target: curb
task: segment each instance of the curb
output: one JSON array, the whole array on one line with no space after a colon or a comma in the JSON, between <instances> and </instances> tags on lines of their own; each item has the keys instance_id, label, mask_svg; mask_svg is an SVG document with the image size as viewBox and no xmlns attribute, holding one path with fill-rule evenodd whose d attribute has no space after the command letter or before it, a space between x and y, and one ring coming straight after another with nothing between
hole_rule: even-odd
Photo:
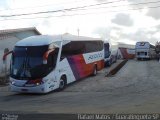
<instances>
[{"instance_id":1,"label":"curb","mask_svg":"<svg viewBox=\"0 0 160 120\"><path fill-rule=\"evenodd\" d=\"M114 75L125 65L128 60L123 60L122 62L117 65L117 66L110 70L106 76L104 77L109 77Z\"/></svg>"}]
</instances>

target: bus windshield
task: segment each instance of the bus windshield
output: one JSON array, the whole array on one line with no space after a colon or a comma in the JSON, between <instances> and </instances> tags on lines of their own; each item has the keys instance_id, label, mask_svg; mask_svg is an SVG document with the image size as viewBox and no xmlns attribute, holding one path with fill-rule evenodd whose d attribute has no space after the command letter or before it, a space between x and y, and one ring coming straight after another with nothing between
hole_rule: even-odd
<instances>
[{"instance_id":1,"label":"bus windshield","mask_svg":"<svg viewBox=\"0 0 160 120\"><path fill-rule=\"evenodd\" d=\"M48 64L43 64L43 57L44 53L48 50L48 46L33 46L29 47L15 47L13 52L11 64L11 69L10 74L11 72L11 77L15 78L16 79L24 80L33 79L41 78L47 75L52 70L55 65L54 65L56 61L57 55L58 54L52 54L52 56L49 56L49 58L51 62L47 63ZM54 50L53 52L55 52Z\"/></svg>"}]
</instances>

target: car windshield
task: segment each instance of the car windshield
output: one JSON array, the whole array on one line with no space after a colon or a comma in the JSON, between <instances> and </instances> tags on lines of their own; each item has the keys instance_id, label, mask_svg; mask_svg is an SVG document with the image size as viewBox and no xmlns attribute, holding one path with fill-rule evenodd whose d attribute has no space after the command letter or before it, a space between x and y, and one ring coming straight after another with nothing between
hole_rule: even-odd
<instances>
[{"instance_id":1,"label":"car windshield","mask_svg":"<svg viewBox=\"0 0 160 120\"><path fill-rule=\"evenodd\" d=\"M30 47L15 47L14 50L12 57L11 70L11 77L15 78L16 79L30 79L41 78L45 76L50 72L53 67L53 65L45 64L43 64L43 57L44 53L48 50L48 46L34 46ZM57 56L53 56L51 57L55 57Z\"/></svg>"}]
</instances>

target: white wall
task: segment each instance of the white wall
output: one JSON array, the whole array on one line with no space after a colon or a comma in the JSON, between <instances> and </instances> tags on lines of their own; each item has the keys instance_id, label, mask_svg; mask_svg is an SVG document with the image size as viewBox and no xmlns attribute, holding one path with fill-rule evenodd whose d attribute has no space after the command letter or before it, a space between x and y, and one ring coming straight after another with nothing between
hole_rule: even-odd
<instances>
[{"instance_id":1,"label":"white wall","mask_svg":"<svg viewBox=\"0 0 160 120\"><path fill-rule=\"evenodd\" d=\"M2 40L0 40L0 76L2 76L4 72L4 66L2 58L3 58L4 50L5 48L9 48L9 50L12 50L16 42L20 40L19 39L13 36L9 36L9 37ZM9 71L10 58L11 58L10 54L7 58L7 63L8 69Z\"/></svg>"},{"instance_id":2,"label":"white wall","mask_svg":"<svg viewBox=\"0 0 160 120\"><path fill-rule=\"evenodd\" d=\"M25 38L30 36L37 35L34 30L29 30L27 31L15 32L4 35L0 35L0 75L1 77L4 73L4 66L2 58L3 58L4 50L5 48L9 48L7 49L12 50L17 41L18 41ZM7 58L7 67L9 71L9 67L11 55L10 54Z\"/></svg>"}]
</instances>

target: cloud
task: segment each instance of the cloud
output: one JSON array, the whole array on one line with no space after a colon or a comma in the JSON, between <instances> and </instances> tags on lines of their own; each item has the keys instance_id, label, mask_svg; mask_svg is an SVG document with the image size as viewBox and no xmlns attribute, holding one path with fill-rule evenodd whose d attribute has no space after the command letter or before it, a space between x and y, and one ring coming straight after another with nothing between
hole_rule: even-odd
<instances>
[{"instance_id":1,"label":"cloud","mask_svg":"<svg viewBox=\"0 0 160 120\"><path fill-rule=\"evenodd\" d=\"M110 30L112 30L108 27L109 28L103 27L97 27L93 32L93 34L96 34L105 39L107 38L108 39L110 35Z\"/></svg>"},{"instance_id":2,"label":"cloud","mask_svg":"<svg viewBox=\"0 0 160 120\"><path fill-rule=\"evenodd\" d=\"M131 15L120 13L116 15L114 19L111 20L112 22L118 25L125 26L129 26L127 27L132 26L133 26L133 21L131 17L129 16Z\"/></svg>"},{"instance_id":3,"label":"cloud","mask_svg":"<svg viewBox=\"0 0 160 120\"><path fill-rule=\"evenodd\" d=\"M142 1L142 2L135 0L129 0L127 1L134 4L135 3L147 3L148 2L148 4L141 4L134 6L130 6L133 8L144 8L148 10L148 13L147 11L146 15L151 17L157 20L160 19L160 11L159 13L160 10L159 5L160 7L160 2L159 1L144 1L146 2ZM152 2L154 3L151 3Z\"/></svg>"},{"instance_id":4,"label":"cloud","mask_svg":"<svg viewBox=\"0 0 160 120\"><path fill-rule=\"evenodd\" d=\"M13 1L10 0L0 0L0 9L3 9L1 10L9 8L10 7L10 3Z\"/></svg>"},{"instance_id":5,"label":"cloud","mask_svg":"<svg viewBox=\"0 0 160 120\"><path fill-rule=\"evenodd\" d=\"M155 32L157 31L155 28L155 31L151 31L143 29L140 29L138 30L134 33L130 33L128 34L122 33L120 37L120 39L129 39L136 42L139 41L147 41L153 44L157 43L155 42L158 41L157 34L159 32Z\"/></svg>"},{"instance_id":6,"label":"cloud","mask_svg":"<svg viewBox=\"0 0 160 120\"><path fill-rule=\"evenodd\" d=\"M134 32L126 32L125 28L124 28L120 26L119 27L114 25L115 26L111 26L107 28L103 27L101 27L97 28L94 32L95 33L110 39L109 43L110 41L112 44L120 42L124 42L130 44L134 44L139 41L147 41L154 45L159 39L160 33L159 34L160 30L159 32L160 25L155 26L151 28L149 28L143 29L145 28L138 29Z\"/></svg>"},{"instance_id":7,"label":"cloud","mask_svg":"<svg viewBox=\"0 0 160 120\"><path fill-rule=\"evenodd\" d=\"M94 0L101 3L102 2L107 2L109 0Z\"/></svg>"},{"instance_id":8,"label":"cloud","mask_svg":"<svg viewBox=\"0 0 160 120\"><path fill-rule=\"evenodd\" d=\"M116 44L117 43L119 39L119 35L121 34L122 30L120 27L113 26L109 26L107 27L97 27L93 32L93 34L99 35L101 37L106 40L108 40L108 42L110 42L112 44Z\"/></svg>"},{"instance_id":9,"label":"cloud","mask_svg":"<svg viewBox=\"0 0 160 120\"><path fill-rule=\"evenodd\" d=\"M160 9L160 8L155 8L157 9L149 9L146 15L150 16L157 20L160 19L160 11L159 13Z\"/></svg>"}]
</instances>

